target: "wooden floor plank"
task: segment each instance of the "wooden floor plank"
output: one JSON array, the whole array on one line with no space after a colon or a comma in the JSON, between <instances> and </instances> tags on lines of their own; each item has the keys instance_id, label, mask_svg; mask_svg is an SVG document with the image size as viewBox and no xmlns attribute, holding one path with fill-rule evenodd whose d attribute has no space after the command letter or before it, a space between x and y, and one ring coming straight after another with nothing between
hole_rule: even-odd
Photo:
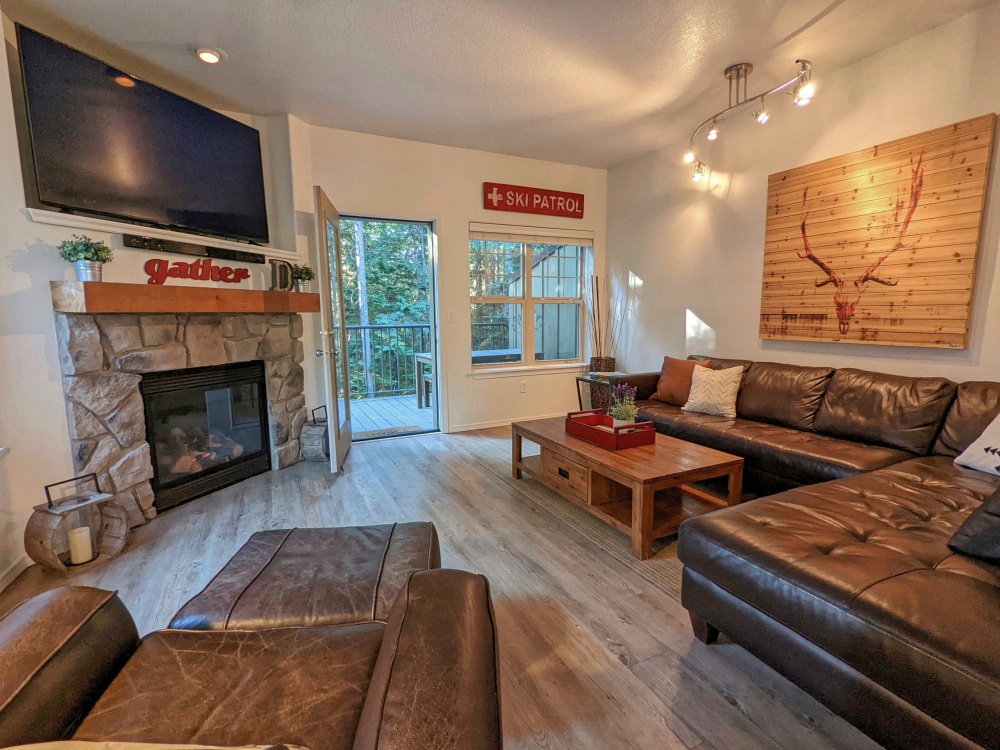
<instances>
[{"instance_id":1,"label":"wooden floor plank","mask_svg":"<svg viewBox=\"0 0 1000 750\"><path fill-rule=\"evenodd\" d=\"M776 748L795 750L877 750L877 746L742 649L729 643L708 647L693 638L685 611L671 596L604 552L600 546L534 502L522 485L496 473L478 452L510 436L507 427L473 433L436 434L355 444L342 475L330 476L322 463L307 463L262 475L174 509L136 531L125 553L99 568L72 572L67 578L32 567L0 595L0 614L35 593L72 582L118 590L143 633L165 626L172 614L206 583L255 530L296 526L330 526L426 519L438 525L444 565L484 573L490 580L499 628L505 746L510 750L660 750L757 750Z\"/></svg>"}]
</instances>

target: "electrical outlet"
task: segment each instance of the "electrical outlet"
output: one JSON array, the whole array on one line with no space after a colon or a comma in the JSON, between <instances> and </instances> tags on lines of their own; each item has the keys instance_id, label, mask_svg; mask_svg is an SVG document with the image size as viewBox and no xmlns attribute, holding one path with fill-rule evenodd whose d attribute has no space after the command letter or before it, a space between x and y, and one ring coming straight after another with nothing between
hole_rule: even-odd
<instances>
[{"instance_id":1,"label":"electrical outlet","mask_svg":"<svg viewBox=\"0 0 1000 750\"><path fill-rule=\"evenodd\" d=\"M523 380L521 381L520 382L520 392L523 393L527 393L527 381Z\"/></svg>"}]
</instances>

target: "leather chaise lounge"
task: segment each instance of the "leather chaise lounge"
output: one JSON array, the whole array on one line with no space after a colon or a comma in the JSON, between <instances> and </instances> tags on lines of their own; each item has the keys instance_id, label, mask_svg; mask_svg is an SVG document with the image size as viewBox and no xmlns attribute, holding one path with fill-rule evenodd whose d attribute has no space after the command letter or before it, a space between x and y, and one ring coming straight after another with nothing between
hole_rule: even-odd
<instances>
[{"instance_id":1,"label":"leather chaise lounge","mask_svg":"<svg viewBox=\"0 0 1000 750\"><path fill-rule=\"evenodd\" d=\"M0 620L0 747L62 740L212 746L296 745L315 750L406 750L436 747L497 750L502 747L495 625L487 580L478 574L438 568L438 540L431 524L401 524L392 526L274 531L257 533L210 584L175 616L172 628L151 633L140 640L132 617L114 592L70 585L31 598ZM279 596L282 576L290 577L289 597ZM311 597L307 580L317 583Z\"/></svg>"},{"instance_id":2,"label":"leather chaise lounge","mask_svg":"<svg viewBox=\"0 0 1000 750\"><path fill-rule=\"evenodd\" d=\"M858 371L831 370L821 386L821 369L741 362L747 370L735 420L691 415L650 402L641 411L666 432L747 456L763 486L782 484L796 488L687 520L680 528L678 554L684 565L682 599L699 638L712 643L721 631L887 747L901 750L1000 749L1000 566L951 552L948 541L973 510L1000 487L1000 477L955 465L954 461L1000 413L1000 383L953 383L939 378L899 378ZM731 365L733 361L712 360L712 367Z\"/></svg>"}]
</instances>

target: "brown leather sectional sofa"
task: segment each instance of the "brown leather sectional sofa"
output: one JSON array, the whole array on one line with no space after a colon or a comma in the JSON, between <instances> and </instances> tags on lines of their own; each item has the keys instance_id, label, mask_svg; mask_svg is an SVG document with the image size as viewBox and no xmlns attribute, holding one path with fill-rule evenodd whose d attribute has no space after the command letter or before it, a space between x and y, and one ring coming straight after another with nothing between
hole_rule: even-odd
<instances>
[{"instance_id":1,"label":"brown leather sectional sofa","mask_svg":"<svg viewBox=\"0 0 1000 750\"><path fill-rule=\"evenodd\" d=\"M660 432L745 458L745 489L759 496L808 484L853 476L931 453L957 391L957 385L944 378L907 378L853 369L835 369L693 356L688 359L707 360L714 370L742 366L745 373L738 399L736 419L686 412L680 407L648 399L655 391L659 372L625 376L619 381L636 386L640 421L653 421Z\"/></svg>"},{"instance_id":2,"label":"brown leather sectional sofa","mask_svg":"<svg viewBox=\"0 0 1000 750\"><path fill-rule=\"evenodd\" d=\"M484 577L457 570L437 569L437 539L429 523L392 526L263 532L255 536L207 588L175 617L175 627L139 637L131 616L114 592L71 586L53 590L25 602L0 620L0 747L58 740L227 746L296 744L313 750L399 750L439 747L494 750L502 748L496 637L488 584ZM281 576L320 581L312 590L292 584L287 600L281 595ZM342 586L332 586L330 572L337 572ZM395 594L387 604L381 596L388 588ZM363 551L378 548L374 560Z\"/></svg>"},{"instance_id":3,"label":"brown leather sectional sofa","mask_svg":"<svg viewBox=\"0 0 1000 750\"><path fill-rule=\"evenodd\" d=\"M855 370L827 370L742 362L747 370L735 420L689 414L649 402L640 411L665 432L743 455L764 484L800 485L794 489L687 520L680 528L678 554L684 565L682 603L690 612L696 635L708 643L726 634L888 748L927 750L1000 748L1000 567L951 552L946 543L971 512L1000 487L1000 477L955 466L953 461L1000 412L1000 384L979 382L956 385L940 378L900 378ZM649 376L626 379L648 388ZM712 367L732 365L731 361L711 360Z\"/></svg>"}]
</instances>

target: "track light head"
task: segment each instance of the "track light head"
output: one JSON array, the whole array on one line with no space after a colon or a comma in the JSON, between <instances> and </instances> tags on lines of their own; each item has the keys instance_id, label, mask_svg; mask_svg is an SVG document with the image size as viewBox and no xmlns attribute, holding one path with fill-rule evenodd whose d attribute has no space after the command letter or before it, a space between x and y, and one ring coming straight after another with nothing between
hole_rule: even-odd
<instances>
[{"instance_id":1,"label":"track light head","mask_svg":"<svg viewBox=\"0 0 1000 750\"><path fill-rule=\"evenodd\" d=\"M793 103L799 106L804 106L810 103L815 94L815 85L810 81L800 81L793 89L792 93L793 99Z\"/></svg>"},{"instance_id":2,"label":"track light head","mask_svg":"<svg viewBox=\"0 0 1000 750\"><path fill-rule=\"evenodd\" d=\"M683 159L684 163L689 164L693 163L696 159L696 155L693 148L689 148L689 150L684 154Z\"/></svg>"},{"instance_id":3,"label":"track light head","mask_svg":"<svg viewBox=\"0 0 1000 750\"><path fill-rule=\"evenodd\" d=\"M696 182L702 181L705 177L705 171L703 163L699 160L696 165L692 175L692 179Z\"/></svg>"},{"instance_id":4,"label":"track light head","mask_svg":"<svg viewBox=\"0 0 1000 750\"><path fill-rule=\"evenodd\" d=\"M708 140L713 141L717 139L719 135L719 128L717 123L713 122L712 128L708 132L706 136Z\"/></svg>"},{"instance_id":5,"label":"track light head","mask_svg":"<svg viewBox=\"0 0 1000 750\"><path fill-rule=\"evenodd\" d=\"M765 110L761 109L761 110L754 112L753 115L757 122L762 125L766 123L769 119L769 113Z\"/></svg>"}]
</instances>

